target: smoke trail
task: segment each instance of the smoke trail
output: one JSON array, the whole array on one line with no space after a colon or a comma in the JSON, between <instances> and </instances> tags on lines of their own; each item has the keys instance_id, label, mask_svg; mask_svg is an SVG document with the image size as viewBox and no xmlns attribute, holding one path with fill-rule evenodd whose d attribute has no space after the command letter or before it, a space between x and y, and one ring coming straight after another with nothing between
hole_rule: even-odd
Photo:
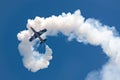
<instances>
[{"instance_id":1,"label":"smoke trail","mask_svg":"<svg viewBox=\"0 0 120 80\"><path fill-rule=\"evenodd\" d=\"M28 19L27 28L29 30L23 31L21 32L24 34L20 35L18 33L18 39L23 42L20 43L22 43L28 39L32 33L31 29L30 31L30 26L31 26L37 30L39 31L40 30L44 28L47 28L48 32L44 35L41 37L51 36L55 36L60 32L66 36L68 36L68 40L76 39L79 42L88 43L92 45L98 46L102 46L101 47L106 55L110 58L108 62L104 65L100 71L93 71L90 73L88 75L86 79L87 80L116 80L120 79L120 75L119 77L120 71L120 38L117 33L114 27L110 27L106 25L104 25L97 20L95 19L89 18L85 20L85 18L81 15L80 10L78 10L73 13L74 14L68 13L62 13L62 15L56 16L53 15L53 16L46 18L42 17L37 17L33 20ZM32 49L28 44L29 49L31 49L32 51ZM20 52L21 52L25 49L21 49ZM25 59L25 56L26 54L23 54ZM27 53L30 51L28 50L24 50L27 51L28 51ZM27 58L29 54L30 55L29 53L27 56ZM25 53L26 53L26 52L22 52ZM33 54L32 52L31 55ZM22 45L21 47L23 47ZM27 62L26 60L25 62ZM39 66L38 64L37 66ZM32 65L32 62L31 63Z\"/></svg>"},{"instance_id":2,"label":"smoke trail","mask_svg":"<svg viewBox=\"0 0 120 80\"><path fill-rule=\"evenodd\" d=\"M37 41L36 40L31 43L28 41L27 35L23 35L26 33L28 33L28 31L22 31L22 32L18 34L18 39L22 41L19 45L18 48L21 54L22 57L23 55L23 62L24 66L33 72L35 72L41 69L47 68L49 64L49 60L53 59L52 58L52 50L48 47L50 46L46 45L46 52L44 53L39 53L39 52L34 50L35 47L32 46L39 44L39 43L36 44Z\"/></svg>"}]
</instances>

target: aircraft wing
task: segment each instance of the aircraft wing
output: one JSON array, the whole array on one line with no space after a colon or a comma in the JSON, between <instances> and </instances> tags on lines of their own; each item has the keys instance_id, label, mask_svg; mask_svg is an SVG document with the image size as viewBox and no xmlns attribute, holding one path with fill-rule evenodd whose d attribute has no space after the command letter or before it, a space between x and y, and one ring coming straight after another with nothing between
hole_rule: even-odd
<instances>
[{"instance_id":1,"label":"aircraft wing","mask_svg":"<svg viewBox=\"0 0 120 80\"><path fill-rule=\"evenodd\" d=\"M41 35L47 31L47 29L42 29L44 30L41 30L37 33L40 35Z\"/></svg>"},{"instance_id":2,"label":"aircraft wing","mask_svg":"<svg viewBox=\"0 0 120 80\"><path fill-rule=\"evenodd\" d=\"M47 31L47 29L44 29L40 31L43 32L43 33Z\"/></svg>"},{"instance_id":3,"label":"aircraft wing","mask_svg":"<svg viewBox=\"0 0 120 80\"><path fill-rule=\"evenodd\" d=\"M36 37L34 35L30 37L32 38L29 39L30 42L34 40Z\"/></svg>"}]
</instances>

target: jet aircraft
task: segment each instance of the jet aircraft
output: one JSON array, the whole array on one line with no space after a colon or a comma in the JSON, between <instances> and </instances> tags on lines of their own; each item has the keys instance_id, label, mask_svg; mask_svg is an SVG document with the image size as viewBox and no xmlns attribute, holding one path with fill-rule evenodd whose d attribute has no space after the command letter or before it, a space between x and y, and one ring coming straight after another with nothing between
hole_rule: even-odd
<instances>
[{"instance_id":1,"label":"jet aircraft","mask_svg":"<svg viewBox=\"0 0 120 80\"><path fill-rule=\"evenodd\" d=\"M30 27L33 32L34 32L33 37L32 35L30 39L29 37L29 40L30 42L37 38L39 38L41 42L40 43L40 44L44 43L47 39L43 39L39 36L41 35L47 31L47 29L44 29L37 32L36 30L35 32L35 29L31 27Z\"/></svg>"}]
</instances>

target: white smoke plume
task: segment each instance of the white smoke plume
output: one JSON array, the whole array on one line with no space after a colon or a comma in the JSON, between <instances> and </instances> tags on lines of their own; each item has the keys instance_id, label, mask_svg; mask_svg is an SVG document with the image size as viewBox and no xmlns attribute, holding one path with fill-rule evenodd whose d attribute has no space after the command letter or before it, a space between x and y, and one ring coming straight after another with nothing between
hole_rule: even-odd
<instances>
[{"instance_id":1,"label":"white smoke plume","mask_svg":"<svg viewBox=\"0 0 120 80\"><path fill-rule=\"evenodd\" d=\"M43 61L40 59L42 58L38 56L42 54L37 54L38 53L33 51L33 44L32 44L28 42L28 38L31 36L32 32L30 29L30 26L34 28L34 29L38 31L44 28L48 29L47 33L42 36L43 37L52 36L56 36L59 32L65 35L66 36L68 36L68 40L76 39L79 42L87 43L96 46L101 46L101 47L106 55L109 57L109 61L104 65L100 71L93 71L89 73L86 79L87 80L119 80L120 78L119 73L120 75L120 38L117 33L114 27L110 27L106 25L104 25L97 20L92 18L85 19L81 14L80 10L78 10L73 13L74 14L68 13L62 13L61 15L57 16L52 16L47 18L41 17L37 17L33 20L29 19L27 25L27 29L29 30L25 30L20 33L18 33L18 40L22 41L21 42L19 46L19 49L23 56L23 62L26 68L33 70L31 71L36 71L43 68L47 68L45 67L48 66L49 62L50 59L51 61L51 55L52 51L49 47L45 49L48 50L45 54L49 54L47 57L47 58L42 57ZM33 56L34 54L35 52L37 55L38 59L39 57L38 61L36 61L36 57ZM42 68L41 66L42 64Z\"/></svg>"},{"instance_id":2,"label":"white smoke plume","mask_svg":"<svg viewBox=\"0 0 120 80\"><path fill-rule=\"evenodd\" d=\"M32 43L28 41L28 40L27 36L29 35L25 35L29 32L27 31L23 31L20 33L18 33L18 39L22 41L21 42L18 47L19 50L21 54L22 57L23 55L23 63L24 65L27 69L33 71L31 72L35 72L41 69L47 68L49 64L49 60L53 59L52 58L52 52L51 47L50 49L48 45L46 45L46 52L44 53L39 53L39 51L35 51L33 46L39 44L38 42L37 44L37 40L32 42ZM40 45L36 46L37 47Z\"/></svg>"}]
</instances>

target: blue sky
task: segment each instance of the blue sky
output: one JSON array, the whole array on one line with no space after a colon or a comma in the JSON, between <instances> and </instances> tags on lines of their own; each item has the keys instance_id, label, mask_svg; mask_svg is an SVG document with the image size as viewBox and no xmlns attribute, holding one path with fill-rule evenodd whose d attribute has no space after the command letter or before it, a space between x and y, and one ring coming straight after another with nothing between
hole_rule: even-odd
<instances>
[{"instance_id":1,"label":"blue sky","mask_svg":"<svg viewBox=\"0 0 120 80\"><path fill-rule=\"evenodd\" d=\"M0 38L1 36L0 43L0 80L83 80L86 78L87 74L93 70L99 69L101 68L103 64L105 64L108 59L108 57L103 53L102 49L98 46L98 47L90 45L86 45L82 43L79 43L74 40L70 42L68 42L66 37L60 34L56 37L48 37L47 43L53 50L53 58L48 68L46 69L41 70L35 73L33 73L24 68L22 61L22 58L19 53L18 48L19 41L18 41L16 36L19 31L26 29L27 18L28 19L32 19L36 16L44 17L48 17L52 15L58 15L62 13L63 12L69 12L73 13L75 10L80 9L82 14L86 19L89 18L93 18L97 19L102 23L111 26L115 26L116 30L120 32L119 24L120 20L120 8L119 10L120 4L119 6L120 1L116 0L102 0L98 1L94 0L89 1L87 0L74 0L76 1L70 0L66 0L68 1L62 0L52 0L54 1L46 0L34 0L36 1L30 0L22 0L24 1L14 0L10 1L6 0L1 0L0 3L0 11L1 9L0 16Z\"/></svg>"}]
</instances>

